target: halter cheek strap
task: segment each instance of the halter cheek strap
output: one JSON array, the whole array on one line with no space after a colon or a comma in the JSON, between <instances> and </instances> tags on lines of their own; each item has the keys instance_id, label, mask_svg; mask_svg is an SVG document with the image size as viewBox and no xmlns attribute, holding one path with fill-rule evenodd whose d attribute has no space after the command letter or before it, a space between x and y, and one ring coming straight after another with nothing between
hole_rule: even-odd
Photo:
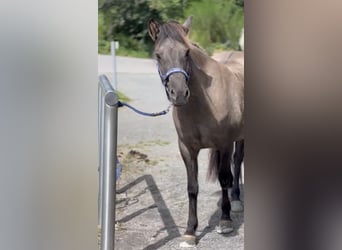
<instances>
[{"instance_id":1,"label":"halter cheek strap","mask_svg":"<svg viewBox=\"0 0 342 250\"><path fill-rule=\"evenodd\" d=\"M166 87L169 80L169 78L172 74L177 73L182 73L185 77L186 81L188 81L190 77L189 75L184 69L180 68L172 68L168 70L166 74L162 74L160 68L158 64L158 71L164 86Z\"/></svg>"}]
</instances>

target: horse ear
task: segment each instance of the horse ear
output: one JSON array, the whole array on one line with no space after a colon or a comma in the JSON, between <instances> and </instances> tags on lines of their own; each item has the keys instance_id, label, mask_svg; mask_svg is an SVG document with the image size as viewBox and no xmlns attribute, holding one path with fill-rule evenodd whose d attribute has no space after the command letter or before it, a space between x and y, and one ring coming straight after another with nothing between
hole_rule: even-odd
<instances>
[{"instance_id":1,"label":"horse ear","mask_svg":"<svg viewBox=\"0 0 342 250\"><path fill-rule=\"evenodd\" d=\"M190 30L192 22L192 16L189 16L183 24L183 28L186 34L188 34L188 33Z\"/></svg>"},{"instance_id":2,"label":"horse ear","mask_svg":"<svg viewBox=\"0 0 342 250\"><path fill-rule=\"evenodd\" d=\"M152 19L150 19L148 25L149 34L151 38L154 42L156 41L159 33L159 26L160 24Z\"/></svg>"}]
</instances>

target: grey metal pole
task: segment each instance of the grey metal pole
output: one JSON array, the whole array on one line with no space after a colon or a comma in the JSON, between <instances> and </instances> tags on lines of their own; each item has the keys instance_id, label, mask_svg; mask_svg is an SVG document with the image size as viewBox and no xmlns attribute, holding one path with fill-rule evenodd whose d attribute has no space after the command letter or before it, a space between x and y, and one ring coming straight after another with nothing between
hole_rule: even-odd
<instances>
[{"instance_id":1,"label":"grey metal pole","mask_svg":"<svg viewBox=\"0 0 342 250\"><path fill-rule=\"evenodd\" d=\"M102 118L102 109L103 111L102 104L102 92L101 85L99 82L98 89L98 98L97 121L97 128L98 135L97 133L98 145L98 158L99 156L98 163L98 169L97 169L99 176L98 198L98 214L97 218L98 218L97 224L101 226L101 216L102 210L101 206L102 188L102 179L101 181L102 171L101 169L102 165L102 142L101 138L102 138L101 134L102 130L102 123L103 125Z\"/></svg>"},{"instance_id":2,"label":"grey metal pole","mask_svg":"<svg viewBox=\"0 0 342 250\"><path fill-rule=\"evenodd\" d=\"M103 160L100 175L102 175L102 194L100 198L102 206L101 223L101 250L114 250L115 228L115 208L116 172L117 137L117 116L118 100L117 95L106 76L102 75L100 78L100 83L102 91L104 112L103 113L103 124L101 127L103 128L102 147Z\"/></svg>"},{"instance_id":3,"label":"grey metal pole","mask_svg":"<svg viewBox=\"0 0 342 250\"><path fill-rule=\"evenodd\" d=\"M102 191L103 175L102 176L103 171L102 169L103 163L102 165L103 159L103 150L102 146L103 130L103 116L104 112L103 105L103 100L101 84L99 82L98 87L98 175L99 179L98 188L98 223L99 227L101 225L102 215L102 203L101 199L102 195Z\"/></svg>"},{"instance_id":4,"label":"grey metal pole","mask_svg":"<svg viewBox=\"0 0 342 250\"><path fill-rule=\"evenodd\" d=\"M104 103L104 97L102 93L102 89L101 84L99 81L98 88L98 229L98 233L97 237L99 249L100 249L101 243L101 239L102 229L101 225L102 221L102 200L103 194L102 196L103 178L103 144L104 122L104 106L103 101Z\"/></svg>"},{"instance_id":5,"label":"grey metal pole","mask_svg":"<svg viewBox=\"0 0 342 250\"><path fill-rule=\"evenodd\" d=\"M98 87L98 126L99 160L99 169L98 167L99 175L99 191L98 195L99 199L98 210L98 224L101 225L102 215L102 202L101 202L103 186L103 171L104 151L103 153L104 147L103 148L104 141L103 143L104 137L104 118L105 114L104 113L106 98L108 99L112 98L113 99L108 101L112 103L114 99L113 92L115 95L113 88L110 83L108 79L105 75L101 75Z\"/></svg>"}]
</instances>

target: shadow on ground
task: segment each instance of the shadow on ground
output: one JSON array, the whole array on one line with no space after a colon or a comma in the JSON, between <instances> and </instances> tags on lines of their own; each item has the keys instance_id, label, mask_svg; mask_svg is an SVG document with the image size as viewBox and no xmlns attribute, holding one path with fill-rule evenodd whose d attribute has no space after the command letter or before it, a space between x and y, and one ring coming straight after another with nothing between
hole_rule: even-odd
<instances>
[{"instance_id":1,"label":"shadow on ground","mask_svg":"<svg viewBox=\"0 0 342 250\"><path fill-rule=\"evenodd\" d=\"M154 233L153 238L158 238L158 240L152 243L145 242L144 246L141 245L139 249L149 250L158 249L164 246L175 239L181 236L179 229L182 227L177 226L176 222L167 206L165 201L152 175L147 174L140 177L120 188L117 192L118 195L127 193L131 189L139 185L143 184L147 185L144 189L128 199L122 199L117 201L116 205L122 208L129 204L130 205L138 203L145 198L141 197L148 192L151 194L153 200L153 204L146 206L139 206L140 208L133 211L116 221L120 224L124 224L133 220L142 221L147 219L141 216L150 210L157 209L159 215L163 223L153 228ZM218 200L216 211L209 217L208 225L203 230L199 230L197 234L199 242L208 234L213 232L218 224L221 212L220 205L221 207L221 199ZM243 213L232 213L234 232L221 236L226 237L233 237L238 234L238 230L244 222L244 218ZM162 231L164 236L162 237L158 237ZM127 247L127 249L136 249L136 247L131 248ZM218 196L214 192L213 196ZM242 185L240 189L243 189Z\"/></svg>"},{"instance_id":2,"label":"shadow on ground","mask_svg":"<svg viewBox=\"0 0 342 250\"><path fill-rule=\"evenodd\" d=\"M170 212L167 208L166 204L152 176L150 175L143 175L132 182L128 184L116 192L119 193L123 193L132 187L142 182L146 182L147 188L150 192L153 198L155 204L153 205L139 210L134 213L127 216L119 220L120 223L124 223L133 218L140 215L146 211L153 208L157 208L160 216L162 220L165 227L159 230L166 230L167 234L167 237L163 238L156 242L142 249L147 250L157 249L165 244L169 241L180 236L181 235L175 222Z\"/></svg>"}]
</instances>

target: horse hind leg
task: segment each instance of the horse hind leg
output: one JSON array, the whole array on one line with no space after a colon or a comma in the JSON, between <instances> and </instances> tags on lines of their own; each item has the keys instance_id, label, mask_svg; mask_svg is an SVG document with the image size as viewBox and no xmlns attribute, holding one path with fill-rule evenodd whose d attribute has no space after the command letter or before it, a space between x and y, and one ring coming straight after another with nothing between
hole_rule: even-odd
<instances>
[{"instance_id":1,"label":"horse hind leg","mask_svg":"<svg viewBox=\"0 0 342 250\"><path fill-rule=\"evenodd\" d=\"M231 150L223 150L221 151L217 151L217 168L218 178L221 186L222 192L222 197L221 210L222 212L218 227L216 229L217 233L224 234L229 233L233 231L233 224L230 216L231 206L228 194L228 189L231 183L233 177L230 168L231 154Z\"/></svg>"},{"instance_id":2,"label":"horse hind leg","mask_svg":"<svg viewBox=\"0 0 342 250\"><path fill-rule=\"evenodd\" d=\"M241 172L241 166L244 156L244 140L239 141L235 142L235 150L233 158L234 164L234 169L233 186L231 192L231 197L232 199L231 204L231 208L232 212L242 212L243 210L243 205L240 199L240 190L239 183Z\"/></svg>"}]
</instances>

